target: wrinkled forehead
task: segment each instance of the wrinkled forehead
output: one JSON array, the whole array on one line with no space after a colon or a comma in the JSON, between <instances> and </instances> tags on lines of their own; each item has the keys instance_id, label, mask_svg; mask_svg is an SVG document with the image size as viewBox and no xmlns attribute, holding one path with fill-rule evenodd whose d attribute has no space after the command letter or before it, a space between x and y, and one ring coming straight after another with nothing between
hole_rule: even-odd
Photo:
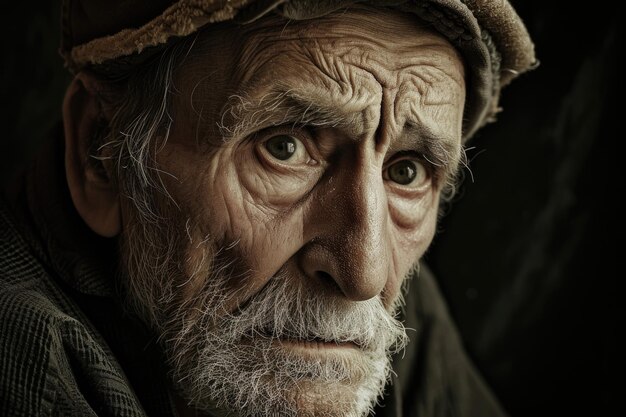
<instances>
[{"instance_id":1,"label":"wrinkled forehead","mask_svg":"<svg viewBox=\"0 0 626 417\"><path fill-rule=\"evenodd\" d=\"M229 97L280 87L284 90L294 87L306 88L307 79L327 77L328 82L345 76L341 74L324 74L324 68L332 72L333 63L327 61L335 59L345 65L352 65L368 71L385 87L395 87L389 83L399 82L397 76L419 66L438 68L443 83L454 89L464 85L464 70L461 56L448 40L412 14L396 10L359 5L336 11L321 18L293 21L273 13L242 27L227 23L212 26L198 34L190 54L178 70L176 80L184 98L191 96L192 104L216 115Z\"/></svg>"},{"instance_id":2,"label":"wrinkled forehead","mask_svg":"<svg viewBox=\"0 0 626 417\"><path fill-rule=\"evenodd\" d=\"M429 28L414 15L394 10L355 5L349 9L334 12L322 18L300 21L290 21L277 16L273 16L262 21L255 27L247 27L242 33L241 42L238 48L240 61L252 65L255 56L287 53L292 50L300 49L300 53L309 55L322 54L350 59L349 55L360 56L365 60L385 61L397 70L433 56L445 54L449 58L461 60L460 56L446 38Z\"/></svg>"}]
</instances>

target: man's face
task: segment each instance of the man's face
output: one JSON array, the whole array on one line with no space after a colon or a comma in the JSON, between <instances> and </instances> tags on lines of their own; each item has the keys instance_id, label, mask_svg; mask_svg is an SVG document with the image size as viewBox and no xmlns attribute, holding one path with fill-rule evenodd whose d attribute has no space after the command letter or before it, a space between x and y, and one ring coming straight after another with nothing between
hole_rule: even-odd
<instances>
[{"instance_id":1,"label":"man's face","mask_svg":"<svg viewBox=\"0 0 626 417\"><path fill-rule=\"evenodd\" d=\"M371 407L388 377L390 349L402 343L403 327L392 317L399 304L401 284L433 238L441 189L458 164L465 88L462 62L453 47L439 35L419 27L412 17L391 11L360 8L327 16L320 20L288 22L277 17L265 18L242 29L223 26L201 36L175 76L174 126L166 143L156 151L156 164L168 195L157 198L157 223L142 222L130 203L124 206L124 264L129 276L130 298L162 334L177 391L197 408L234 410L244 415L277 414L361 416Z\"/></svg>"}]
</instances>

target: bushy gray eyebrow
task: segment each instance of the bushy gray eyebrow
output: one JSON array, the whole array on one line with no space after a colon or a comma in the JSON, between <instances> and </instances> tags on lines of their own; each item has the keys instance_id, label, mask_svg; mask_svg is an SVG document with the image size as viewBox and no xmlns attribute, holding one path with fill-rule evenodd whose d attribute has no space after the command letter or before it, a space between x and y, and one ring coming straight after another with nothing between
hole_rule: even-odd
<instances>
[{"instance_id":1,"label":"bushy gray eyebrow","mask_svg":"<svg viewBox=\"0 0 626 417\"><path fill-rule=\"evenodd\" d=\"M273 90L256 99L240 95L231 95L222 111L218 127L224 141L228 142L235 138L244 137L264 128L273 126L294 125L294 127L302 126L323 127L333 127L348 130L355 130L357 115L349 115L336 108L320 105L310 100L303 99L293 90Z\"/></svg>"}]
</instances>

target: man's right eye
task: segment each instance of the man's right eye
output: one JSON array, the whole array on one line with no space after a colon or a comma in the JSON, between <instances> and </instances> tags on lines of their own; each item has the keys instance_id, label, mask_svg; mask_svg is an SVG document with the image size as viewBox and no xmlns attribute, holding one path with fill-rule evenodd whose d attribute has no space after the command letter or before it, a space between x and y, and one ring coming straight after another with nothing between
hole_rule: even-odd
<instances>
[{"instance_id":1,"label":"man's right eye","mask_svg":"<svg viewBox=\"0 0 626 417\"><path fill-rule=\"evenodd\" d=\"M292 135L282 133L277 134L262 142L258 148L262 156L269 162L281 165L293 166L310 165L313 160L309 154L307 148L300 139Z\"/></svg>"},{"instance_id":2,"label":"man's right eye","mask_svg":"<svg viewBox=\"0 0 626 417\"><path fill-rule=\"evenodd\" d=\"M265 146L268 152L274 157L282 161L285 161L291 158L295 155L297 151L299 146L301 147L302 145L299 140L291 136L287 135L278 135L271 138L265 142Z\"/></svg>"}]
</instances>

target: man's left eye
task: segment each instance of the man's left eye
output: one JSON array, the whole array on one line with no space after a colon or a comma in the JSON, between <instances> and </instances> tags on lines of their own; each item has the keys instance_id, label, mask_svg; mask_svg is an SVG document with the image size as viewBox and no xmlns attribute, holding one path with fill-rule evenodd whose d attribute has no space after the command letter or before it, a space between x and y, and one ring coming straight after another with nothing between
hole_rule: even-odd
<instances>
[{"instance_id":1,"label":"man's left eye","mask_svg":"<svg viewBox=\"0 0 626 417\"><path fill-rule=\"evenodd\" d=\"M279 134L268 138L262 145L268 156L272 158L290 165L307 163L310 159L305 146L299 139L291 135L285 134Z\"/></svg>"},{"instance_id":2,"label":"man's left eye","mask_svg":"<svg viewBox=\"0 0 626 417\"><path fill-rule=\"evenodd\" d=\"M424 164L414 159L401 159L389 165L385 171L385 178L397 184L404 186L419 187L425 183L429 179L429 175L427 169Z\"/></svg>"}]
</instances>

